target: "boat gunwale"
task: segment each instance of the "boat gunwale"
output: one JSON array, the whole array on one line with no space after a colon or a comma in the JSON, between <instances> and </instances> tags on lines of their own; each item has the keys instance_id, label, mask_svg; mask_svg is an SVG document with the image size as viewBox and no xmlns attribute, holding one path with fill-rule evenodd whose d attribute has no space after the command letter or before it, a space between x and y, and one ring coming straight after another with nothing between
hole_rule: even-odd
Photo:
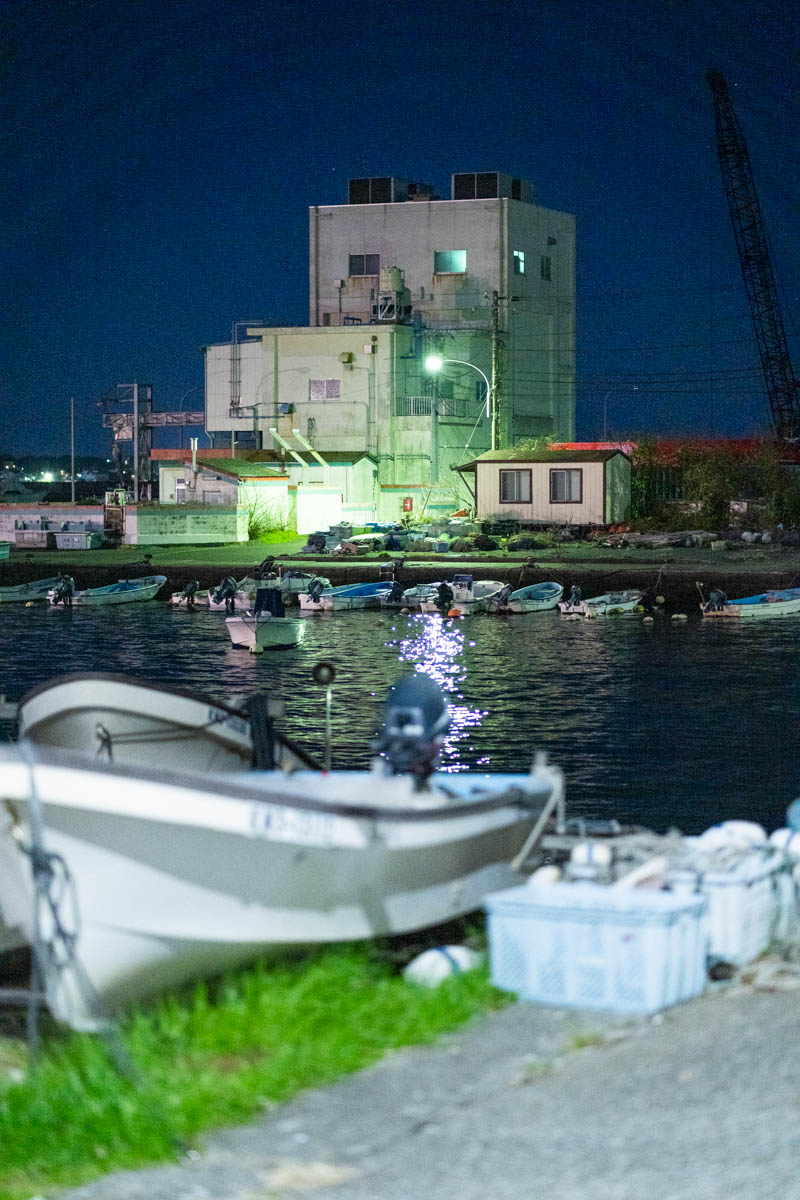
<instances>
[{"instance_id":1,"label":"boat gunwale","mask_svg":"<svg viewBox=\"0 0 800 1200\"><path fill-rule=\"evenodd\" d=\"M510 785L501 792L481 800L459 800L422 808L351 804L341 801L324 802L293 793L282 793L278 785L274 791L265 792L264 788L240 782L238 775L209 776L180 771L173 772L136 766L94 761L67 751L44 750L37 746L32 757L18 756L18 762L29 769L39 766L65 769L114 778L126 778L176 787L188 793L200 791L208 795L237 802L272 804L340 817L401 823L412 823L461 818L510 807L527 811L533 821L552 794L552 788L542 787L533 792L524 793L519 785ZM14 759L3 747L0 751L0 764ZM169 814L163 813L154 821L170 824ZM80 807L76 802L62 802L65 808ZM44 805L60 803L40 796ZM534 797L542 801L541 807L532 803ZM0 787L0 799L13 798L7 797Z\"/></svg>"},{"instance_id":2,"label":"boat gunwale","mask_svg":"<svg viewBox=\"0 0 800 1200\"><path fill-rule=\"evenodd\" d=\"M18 711L26 704L38 696L68 684L98 682L120 684L130 687L138 687L157 692L162 695L175 696L194 701L206 707L218 708L227 714L249 721L249 715L244 709L238 708L226 702L217 702L191 690L159 684L146 679L138 679L121 673L109 672L73 672L44 682L27 691L18 702Z\"/></svg>"}]
</instances>

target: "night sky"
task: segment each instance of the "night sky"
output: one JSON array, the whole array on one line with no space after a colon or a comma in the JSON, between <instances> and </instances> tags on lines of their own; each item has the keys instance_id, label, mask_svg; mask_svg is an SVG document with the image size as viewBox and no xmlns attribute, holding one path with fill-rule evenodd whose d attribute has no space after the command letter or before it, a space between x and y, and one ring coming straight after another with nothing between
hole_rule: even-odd
<instances>
[{"instance_id":1,"label":"night sky","mask_svg":"<svg viewBox=\"0 0 800 1200\"><path fill-rule=\"evenodd\" d=\"M768 432L769 416L716 155L712 98L704 74L713 65L725 75L748 143L797 371L800 360L793 324L800 294L798 119L800 112L798 25L789 3L602 0L177 0L6 0L2 7L2 125L5 163L2 351L0 361L0 452L69 452L70 396L75 396L77 454L107 454L111 445L95 402L118 383L153 382L157 407L199 406L203 376L201 345L229 340L234 320L307 324L307 206L344 203L349 177L388 174L431 183L447 198L451 171L503 170L534 182L538 203L577 215L578 260L578 437L599 437L606 407L609 435Z\"/></svg>"}]
</instances>

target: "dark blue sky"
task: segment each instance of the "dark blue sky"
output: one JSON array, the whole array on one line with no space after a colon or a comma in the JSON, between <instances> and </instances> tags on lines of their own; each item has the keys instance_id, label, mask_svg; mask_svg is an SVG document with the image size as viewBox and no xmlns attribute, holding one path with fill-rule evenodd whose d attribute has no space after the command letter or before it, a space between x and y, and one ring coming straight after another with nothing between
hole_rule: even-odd
<instances>
[{"instance_id":1,"label":"dark blue sky","mask_svg":"<svg viewBox=\"0 0 800 1200\"><path fill-rule=\"evenodd\" d=\"M118 382L152 381L157 407L177 407L183 394L203 383L200 345L227 340L235 319L301 324L307 321L307 205L343 203L350 176L391 174L434 183L446 197L451 171L500 169L533 181L539 203L576 214L578 245L578 436L600 435L605 402L610 434L767 431L770 422L716 156L712 100L704 75L711 64L725 73L748 144L777 272L795 365L800 364L792 323L800 294L798 119L800 112L800 49L792 6L771 0L661 0L341 0L6 0L2 10L2 128L6 163L2 218L6 242L0 396L0 450L69 451L69 397L75 396L77 453L107 453L110 443L95 402Z\"/></svg>"}]
</instances>

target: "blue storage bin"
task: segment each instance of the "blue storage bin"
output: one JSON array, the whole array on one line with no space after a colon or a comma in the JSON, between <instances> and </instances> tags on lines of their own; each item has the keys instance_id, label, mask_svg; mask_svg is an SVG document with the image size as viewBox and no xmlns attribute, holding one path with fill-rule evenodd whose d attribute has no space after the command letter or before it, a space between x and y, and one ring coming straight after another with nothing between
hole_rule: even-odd
<instances>
[{"instance_id":1,"label":"blue storage bin","mask_svg":"<svg viewBox=\"0 0 800 1200\"><path fill-rule=\"evenodd\" d=\"M651 1013L700 993L705 985L707 948L705 897L643 888L621 889L589 883L530 884L492 894L486 898L491 975L494 985L528 1000L556 1006L636 1013Z\"/></svg>"}]
</instances>

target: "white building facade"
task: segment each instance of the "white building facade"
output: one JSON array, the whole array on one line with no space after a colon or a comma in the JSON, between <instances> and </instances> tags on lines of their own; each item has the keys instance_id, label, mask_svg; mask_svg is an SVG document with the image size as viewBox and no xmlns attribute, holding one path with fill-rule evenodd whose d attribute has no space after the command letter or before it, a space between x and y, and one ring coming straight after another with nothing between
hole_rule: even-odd
<instances>
[{"instance_id":1,"label":"white building facade","mask_svg":"<svg viewBox=\"0 0 800 1200\"><path fill-rule=\"evenodd\" d=\"M534 205L529 184L490 171L452 176L450 199L436 199L429 187L386 177L350 181L348 204L310 208L309 327L246 328L239 339L206 350L206 429L231 436L231 444L271 449L288 458L299 451L366 453L377 463L380 519L392 519L404 485L427 494L426 508L442 511L466 501L460 477L449 468L491 447L488 383L494 382L496 444L509 446L537 435L566 441L574 438L575 314L575 218ZM425 369L426 356L436 353L444 360L436 376Z\"/></svg>"}]
</instances>

